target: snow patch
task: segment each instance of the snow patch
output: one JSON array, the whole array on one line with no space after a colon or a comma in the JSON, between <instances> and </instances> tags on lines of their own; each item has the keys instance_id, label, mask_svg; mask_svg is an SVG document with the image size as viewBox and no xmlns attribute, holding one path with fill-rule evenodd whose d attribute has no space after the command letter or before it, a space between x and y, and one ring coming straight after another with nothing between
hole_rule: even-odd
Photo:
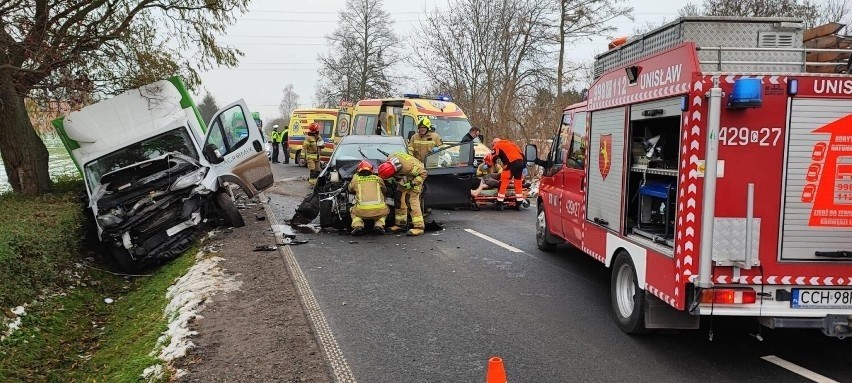
<instances>
[{"instance_id":1,"label":"snow patch","mask_svg":"<svg viewBox=\"0 0 852 383\"><path fill-rule=\"evenodd\" d=\"M146 368L141 376L149 382L162 377L164 368L171 370L173 379L186 375L186 371L172 367L173 361L186 355L187 351L195 346L190 338L198 333L189 329L189 322L195 318L201 318L200 313L204 309L206 301L216 294L229 292L239 289L242 283L232 276L226 275L224 269L217 265L224 259L216 256L204 256L205 252L199 252L196 257L197 261L178 281L168 288L166 295L169 301L164 311L164 316L168 321L168 328L159 338L156 346L151 355L157 355L162 363Z\"/></svg>"},{"instance_id":2,"label":"snow patch","mask_svg":"<svg viewBox=\"0 0 852 383\"><path fill-rule=\"evenodd\" d=\"M20 329L22 324L22 316L26 316L26 311L24 306L18 306L10 310L15 316L14 318L6 321L0 328L3 328L2 332L0 332L0 341L2 341L9 337L16 331Z\"/></svg>"}]
</instances>

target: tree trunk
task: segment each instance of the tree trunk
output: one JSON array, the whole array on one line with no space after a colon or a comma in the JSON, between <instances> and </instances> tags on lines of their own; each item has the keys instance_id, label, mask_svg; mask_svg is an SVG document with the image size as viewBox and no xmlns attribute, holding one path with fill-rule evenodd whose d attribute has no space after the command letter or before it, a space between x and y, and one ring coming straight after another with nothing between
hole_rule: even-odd
<instances>
[{"instance_id":1,"label":"tree trunk","mask_svg":"<svg viewBox=\"0 0 852 383\"><path fill-rule=\"evenodd\" d=\"M564 64L565 42L565 17L567 0L560 0L560 15L559 38L559 47L560 45L557 69L557 98L561 98L563 85Z\"/></svg>"},{"instance_id":2,"label":"tree trunk","mask_svg":"<svg viewBox=\"0 0 852 383\"><path fill-rule=\"evenodd\" d=\"M45 193L49 190L51 183L48 166L48 152L44 144L33 128L24 104L24 100L15 87L11 77L6 73L0 71L0 152L8 179L13 191L29 195L37 195Z\"/></svg>"}]
</instances>

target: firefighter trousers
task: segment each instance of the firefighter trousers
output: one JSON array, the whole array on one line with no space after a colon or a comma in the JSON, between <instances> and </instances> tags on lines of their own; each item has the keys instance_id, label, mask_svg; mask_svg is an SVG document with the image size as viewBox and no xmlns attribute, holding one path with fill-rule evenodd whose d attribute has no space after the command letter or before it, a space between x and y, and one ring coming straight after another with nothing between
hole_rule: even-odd
<instances>
[{"instance_id":1,"label":"firefighter trousers","mask_svg":"<svg viewBox=\"0 0 852 383\"><path fill-rule=\"evenodd\" d=\"M316 183L316 179L320 172L320 163L316 155L306 155L306 163L309 173L309 183L313 185Z\"/></svg>"},{"instance_id":2,"label":"firefighter trousers","mask_svg":"<svg viewBox=\"0 0 852 383\"><path fill-rule=\"evenodd\" d=\"M522 191L524 162L522 160L518 160L511 163L501 172L500 183L497 196L497 201L502 202L505 200L510 179L513 180L514 189L516 200L520 202L520 201L524 200Z\"/></svg>"},{"instance_id":3,"label":"firefighter trousers","mask_svg":"<svg viewBox=\"0 0 852 383\"><path fill-rule=\"evenodd\" d=\"M410 207L411 223L413 228L421 229L425 228L424 219L422 214L420 201L422 189L419 185L411 189L403 189L401 193L399 204L396 209L395 216L396 226L401 227L405 227L407 224L407 219Z\"/></svg>"}]
</instances>

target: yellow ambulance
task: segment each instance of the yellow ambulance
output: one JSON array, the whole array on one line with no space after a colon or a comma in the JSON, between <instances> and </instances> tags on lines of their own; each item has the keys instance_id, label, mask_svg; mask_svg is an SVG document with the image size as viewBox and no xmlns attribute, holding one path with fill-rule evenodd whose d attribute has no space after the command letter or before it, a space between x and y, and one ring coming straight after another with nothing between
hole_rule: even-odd
<instances>
[{"instance_id":1,"label":"yellow ambulance","mask_svg":"<svg viewBox=\"0 0 852 383\"><path fill-rule=\"evenodd\" d=\"M427 97L415 94L406 94L399 98L377 99L368 99L359 101L352 107L348 105L341 105L339 112L338 127L335 137L336 141L349 134L361 134L401 135L407 140L418 131L416 124L420 117L426 116L430 119L434 130L441 138L444 143L450 145L459 143L464 136L469 132L471 125L463 111L446 96ZM475 158L481 159L491 151L484 143L478 142L475 146Z\"/></svg>"},{"instance_id":2,"label":"yellow ambulance","mask_svg":"<svg viewBox=\"0 0 852 383\"><path fill-rule=\"evenodd\" d=\"M302 166L306 165L305 159L302 151L302 147L308 127L312 123L317 123L320 128L320 134L325 142L325 146L321 149L320 158L321 162L327 162L334 148L334 144L335 130L337 126L338 109L303 108L294 110L290 117L288 142L290 157L294 162Z\"/></svg>"}]
</instances>

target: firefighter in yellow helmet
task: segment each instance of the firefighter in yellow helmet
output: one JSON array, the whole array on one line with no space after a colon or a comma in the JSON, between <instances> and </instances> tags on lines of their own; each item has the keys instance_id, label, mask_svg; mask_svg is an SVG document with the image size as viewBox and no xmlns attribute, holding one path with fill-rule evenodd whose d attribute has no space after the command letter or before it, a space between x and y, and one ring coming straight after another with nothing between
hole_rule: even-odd
<instances>
[{"instance_id":1,"label":"firefighter in yellow helmet","mask_svg":"<svg viewBox=\"0 0 852 383\"><path fill-rule=\"evenodd\" d=\"M412 229L408 230L407 235L412 236L418 236L424 233L425 225L423 216L420 206L420 197L427 174L422 162L407 153L398 152L390 155L386 161L378 167L378 176L383 179L395 178L397 183L402 190L400 200L395 212L395 225L388 229L393 233L402 232L407 225L408 211L410 207Z\"/></svg>"},{"instance_id":2,"label":"firefighter in yellow helmet","mask_svg":"<svg viewBox=\"0 0 852 383\"><path fill-rule=\"evenodd\" d=\"M365 230L365 225L364 220L374 220L373 231L377 234L384 234L385 219L389 212L389 209L385 202L385 197L386 187L383 180L373 173L373 165L368 161L362 160L356 169L356 173L353 177L348 187L349 191L355 194L355 202L350 212L352 221L351 226L352 230L351 234L357 236L363 234Z\"/></svg>"},{"instance_id":3,"label":"firefighter in yellow helmet","mask_svg":"<svg viewBox=\"0 0 852 383\"><path fill-rule=\"evenodd\" d=\"M303 149L305 153L306 162L309 173L309 184L313 185L316 184L316 179L321 170L320 166L319 155L321 148L324 146L324 142L319 133L319 125L316 123L311 123L308 128L308 130L303 143Z\"/></svg>"},{"instance_id":4,"label":"firefighter in yellow helmet","mask_svg":"<svg viewBox=\"0 0 852 383\"><path fill-rule=\"evenodd\" d=\"M418 120L418 131L410 139L408 148L409 152L413 154L415 158L424 164L427 155L432 152L437 151L439 146L443 145L441 137L431 129L432 127L431 121L428 117L424 116Z\"/></svg>"}]
</instances>

